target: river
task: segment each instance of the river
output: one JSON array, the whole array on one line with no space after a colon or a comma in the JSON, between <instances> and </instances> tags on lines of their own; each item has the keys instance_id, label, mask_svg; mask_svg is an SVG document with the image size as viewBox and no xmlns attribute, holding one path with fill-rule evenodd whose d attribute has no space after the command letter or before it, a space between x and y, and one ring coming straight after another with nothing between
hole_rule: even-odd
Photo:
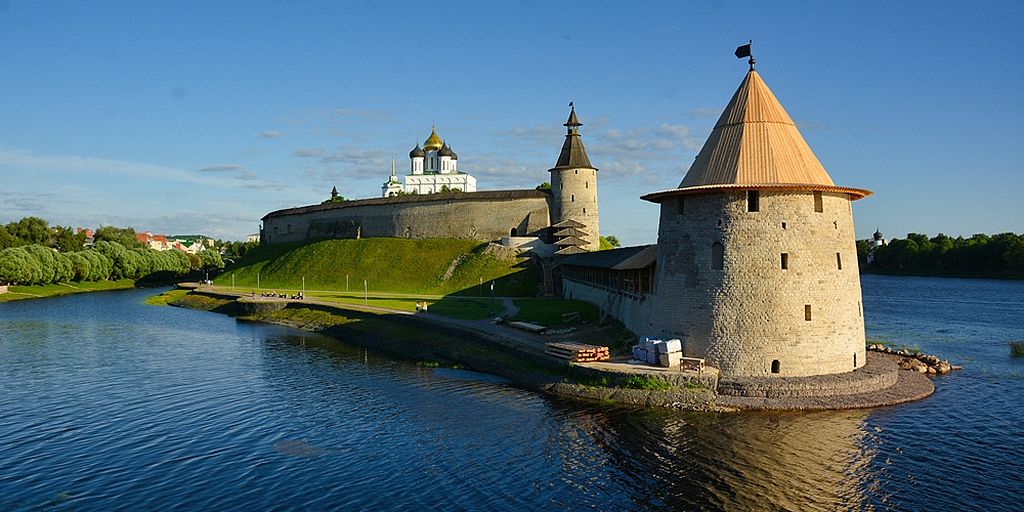
<instances>
[{"instance_id":1,"label":"river","mask_svg":"<svg viewBox=\"0 0 1024 512\"><path fill-rule=\"evenodd\" d=\"M658 510L662 509L797 510L1018 510L1024 489L1024 358L1010 358L1007 341L1024 338L1024 282L875 276L862 277L867 336L920 347L966 367L936 380L936 395L914 404L860 411L710 414L636 410L563 401L516 388L499 378L467 371L429 368L392 360L330 338L274 326L247 323L217 314L142 304L149 291L106 292L0 304L0 510L322 510Z\"/></svg>"}]
</instances>

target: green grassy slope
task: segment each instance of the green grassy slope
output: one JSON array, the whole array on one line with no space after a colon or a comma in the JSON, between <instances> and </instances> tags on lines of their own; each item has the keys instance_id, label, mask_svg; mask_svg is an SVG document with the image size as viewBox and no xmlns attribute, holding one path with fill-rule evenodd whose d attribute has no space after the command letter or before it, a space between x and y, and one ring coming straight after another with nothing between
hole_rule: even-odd
<instances>
[{"instance_id":1,"label":"green grassy slope","mask_svg":"<svg viewBox=\"0 0 1024 512\"><path fill-rule=\"evenodd\" d=\"M135 281L130 279L124 279L115 281L77 282L30 286L9 286L9 293L0 295L0 302L64 295L76 293L129 289L135 287Z\"/></svg>"},{"instance_id":2,"label":"green grassy slope","mask_svg":"<svg viewBox=\"0 0 1024 512\"><path fill-rule=\"evenodd\" d=\"M385 238L370 238L355 240L327 240L308 243L278 244L261 246L249 252L239 261L225 270L215 281L217 285L230 286L234 275L236 289L255 289L258 272L261 290L299 290L304 275L306 290L346 291L346 275L348 275L350 292L362 292L364 278L370 292L446 295L450 294L477 295L481 278L484 284L482 292L489 295L488 283L495 280L495 294L502 296L536 296L539 273L527 265L525 259L502 260L484 252L486 245L475 241L440 239L420 240Z\"/></svg>"}]
</instances>

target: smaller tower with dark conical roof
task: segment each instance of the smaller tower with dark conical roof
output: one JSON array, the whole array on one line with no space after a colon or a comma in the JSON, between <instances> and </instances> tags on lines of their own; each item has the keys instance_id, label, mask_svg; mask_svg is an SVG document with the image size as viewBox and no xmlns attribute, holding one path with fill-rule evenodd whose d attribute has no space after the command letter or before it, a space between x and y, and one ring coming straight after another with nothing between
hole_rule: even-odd
<instances>
[{"instance_id":1,"label":"smaller tower with dark conical roof","mask_svg":"<svg viewBox=\"0 0 1024 512\"><path fill-rule=\"evenodd\" d=\"M564 143L555 166L549 170L551 177L551 224L557 228L572 225L579 234L575 237L583 242L574 244L567 252L574 252L580 250L597 250L599 246L599 235L597 184L597 168L592 166L579 132L580 123L575 112L574 105L570 102L570 114L565 124L567 131Z\"/></svg>"}]
</instances>

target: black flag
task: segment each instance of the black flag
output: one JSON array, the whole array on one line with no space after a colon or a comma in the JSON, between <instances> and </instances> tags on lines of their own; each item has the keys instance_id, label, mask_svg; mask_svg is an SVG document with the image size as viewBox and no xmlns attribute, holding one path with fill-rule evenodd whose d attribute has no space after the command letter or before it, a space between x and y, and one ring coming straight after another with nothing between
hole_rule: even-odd
<instances>
[{"instance_id":1,"label":"black flag","mask_svg":"<svg viewBox=\"0 0 1024 512\"><path fill-rule=\"evenodd\" d=\"M737 47L734 55L738 58L751 57L751 44L747 44Z\"/></svg>"}]
</instances>

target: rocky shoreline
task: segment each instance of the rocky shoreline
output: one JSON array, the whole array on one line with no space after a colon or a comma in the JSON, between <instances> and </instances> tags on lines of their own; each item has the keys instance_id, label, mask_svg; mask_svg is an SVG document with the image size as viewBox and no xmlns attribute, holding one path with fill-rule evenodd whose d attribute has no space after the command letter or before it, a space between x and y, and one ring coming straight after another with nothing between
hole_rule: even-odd
<instances>
[{"instance_id":1,"label":"rocky shoreline","mask_svg":"<svg viewBox=\"0 0 1024 512\"><path fill-rule=\"evenodd\" d=\"M962 366L951 364L948 360L944 360L936 356L902 349L895 350L883 344L872 344L867 347L867 351L877 352L900 357L901 358L897 364L901 370L907 370L925 374L942 375L947 374L954 370L961 370Z\"/></svg>"}]
</instances>

